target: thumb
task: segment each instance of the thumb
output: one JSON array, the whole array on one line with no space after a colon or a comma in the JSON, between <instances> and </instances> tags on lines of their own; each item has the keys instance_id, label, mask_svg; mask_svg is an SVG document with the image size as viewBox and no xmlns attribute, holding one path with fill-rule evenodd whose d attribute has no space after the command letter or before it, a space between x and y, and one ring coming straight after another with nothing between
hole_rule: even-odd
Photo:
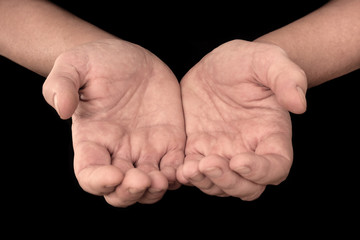
<instances>
[{"instance_id":1,"label":"thumb","mask_svg":"<svg viewBox=\"0 0 360 240\"><path fill-rule=\"evenodd\" d=\"M307 107L306 99L307 81L306 75L304 71L297 65L285 56L283 56L272 63L269 68L267 74L269 86L274 93L279 104L289 111L296 114L300 114L305 112Z\"/></svg>"},{"instance_id":2,"label":"thumb","mask_svg":"<svg viewBox=\"0 0 360 240\"><path fill-rule=\"evenodd\" d=\"M49 104L56 110L61 119L66 119L70 118L75 111L79 103L79 96L78 92L81 85L81 78L79 72L74 65L69 62L65 60L60 56L55 62L53 68L44 83L43 88L43 95L48 104Z\"/></svg>"}]
</instances>

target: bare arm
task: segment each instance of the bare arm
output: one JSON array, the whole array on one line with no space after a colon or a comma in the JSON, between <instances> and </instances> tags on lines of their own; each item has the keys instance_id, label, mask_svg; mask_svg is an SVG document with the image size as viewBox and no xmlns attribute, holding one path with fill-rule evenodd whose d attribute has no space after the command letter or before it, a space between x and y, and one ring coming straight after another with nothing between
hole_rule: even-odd
<instances>
[{"instance_id":1,"label":"bare arm","mask_svg":"<svg viewBox=\"0 0 360 240\"><path fill-rule=\"evenodd\" d=\"M0 54L23 66L44 76L49 73L57 56L64 51L81 44L106 38L115 38L112 35L84 21L52 4L43 0L0 0Z\"/></svg>"},{"instance_id":2,"label":"bare arm","mask_svg":"<svg viewBox=\"0 0 360 240\"><path fill-rule=\"evenodd\" d=\"M276 44L286 51L290 58L302 68L306 72L309 86L315 86L327 81L355 70L360 67L360 0L335 0L330 2L318 10L284 27L260 37L256 41Z\"/></svg>"},{"instance_id":3,"label":"bare arm","mask_svg":"<svg viewBox=\"0 0 360 240\"><path fill-rule=\"evenodd\" d=\"M41 0L0 0L0 54L42 75L47 77L43 86L43 94L47 102L56 109L60 117L64 119L72 117L72 136L74 151L74 170L79 183L84 190L96 195L103 195L112 206L124 207L138 202L145 203L153 203L161 199L167 189L175 189L180 186L176 180L176 169L183 162L184 154L185 134L179 84L171 70L155 55L138 45L119 39L63 10L48 2Z\"/></svg>"}]
</instances>

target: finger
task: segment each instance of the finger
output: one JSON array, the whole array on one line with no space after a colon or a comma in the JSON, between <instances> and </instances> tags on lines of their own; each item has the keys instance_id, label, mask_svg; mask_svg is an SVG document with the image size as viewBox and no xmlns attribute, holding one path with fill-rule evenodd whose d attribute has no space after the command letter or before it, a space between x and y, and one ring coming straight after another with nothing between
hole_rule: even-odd
<instances>
[{"instance_id":1,"label":"finger","mask_svg":"<svg viewBox=\"0 0 360 240\"><path fill-rule=\"evenodd\" d=\"M181 150L177 150L175 151L171 151L165 154L162 158L160 162L160 168L161 172L165 175L168 181L168 186L169 190L174 190L180 187L180 183L177 180L176 176L176 172L180 165L183 164L184 160L184 152Z\"/></svg>"},{"instance_id":2,"label":"finger","mask_svg":"<svg viewBox=\"0 0 360 240\"><path fill-rule=\"evenodd\" d=\"M168 181L165 175L159 171L158 163L159 161L156 157L154 158L148 158L144 160L139 160L136 165L136 168L147 174L150 180L150 186L146 190L143 195L139 200L140 203L144 203L148 204L156 202L160 200L165 193L168 187Z\"/></svg>"},{"instance_id":3,"label":"finger","mask_svg":"<svg viewBox=\"0 0 360 240\"><path fill-rule=\"evenodd\" d=\"M151 180L149 175L138 169L134 168L133 169L129 169L126 173L121 185L118 186L115 191L108 194L104 196L106 201L111 205L117 207L126 207L131 205L139 201L144 194L147 189L151 186Z\"/></svg>"},{"instance_id":4,"label":"finger","mask_svg":"<svg viewBox=\"0 0 360 240\"><path fill-rule=\"evenodd\" d=\"M283 57L279 57L274 59L268 69L267 74L268 87L270 87L275 94L276 98L280 105L281 105L289 111L298 114L300 114L306 111L306 100L305 96L307 88L307 80L305 72L297 65L290 60L285 54Z\"/></svg>"},{"instance_id":5,"label":"finger","mask_svg":"<svg viewBox=\"0 0 360 240\"><path fill-rule=\"evenodd\" d=\"M83 190L95 195L102 195L107 194L114 191L117 185L121 184L123 177L123 173L117 168L110 165L106 165L102 166L90 166L82 170L77 176L78 181Z\"/></svg>"},{"instance_id":6,"label":"finger","mask_svg":"<svg viewBox=\"0 0 360 240\"><path fill-rule=\"evenodd\" d=\"M190 154L192 155L187 155L184 159L184 163L180 166L179 167L177 171L177 180L183 184L190 184L190 178L200 173L198 170L198 163L203 156L202 155L198 155Z\"/></svg>"},{"instance_id":7,"label":"finger","mask_svg":"<svg viewBox=\"0 0 360 240\"><path fill-rule=\"evenodd\" d=\"M244 153L236 156L230 161L230 168L237 173L243 177L255 183L266 185L271 184L276 185L280 183L285 180L287 176L290 169L287 164L288 160L283 157L279 155L274 154L262 155L258 155L254 153Z\"/></svg>"},{"instance_id":8,"label":"finger","mask_svg":"<svg viewBox=\"0 0 360 240\"><path fill-rule=\"evenodd\" d=\"M201 190L205 190L209 189L213 186L212 182L208 179L207 179L205 175L200 172L199 168L199 164L200 160L204 158L204 156L200 154L190 154L185 157L184 163L181 170L182 170L182 178L186 179L189 182L193 185L201 189Z\"/></svg>"},{"instance_id":9,"label":"finger","mask_svg":"<svg viewBox=\"0 0 360 240\"><path fill-rule=\"evenodd\" d=\"M163 197L165 193L168 188L168 183L166 178L160 171L156 171L156 170L149 173L148 174L151 180L151 185L144 194L139 201L141 203L146 204L150 204L154 203L158 201Z\"/></svg>"},{"instance_id":10,"label":"finger","mask_svg":"<svg viewBox=\"0 0 360 240\"><path fill-rule=\"evenodd\" d=\"M260 196L260 194L264 191L265 187L254 183L245 179L233 171L229 167L229 161L217 155L212 155L206 157L202 159L199 165L199 170L205 175L219 188L226 193L232 196L238 197L244 200L252 200Z\"/></svg>"},{"instance_id":11,"label":"finger","mask_svg":"<svg viewBox=\"0 0 360 240\"><path fill-rule=\"evenodd\" d=\"M184 185L191 186L192 186L192 185L189 180L184 177L183 172L183 164L179 166L176 172L176 178L178 182Z\"/></svg>"},{"instance_id":12,"label":"finger","mask_svg":"<svg viewBox=\"0 0 360 240\"><path fill-rule=\"evenodd\" d=\"M275 94L278 101L283 107L289 111L298 114L304 113L307 107L305 93L306 95L306 84L302 83L306 81L306 77L304 72L300 69L292 72L283 72L276 76L275 81L276 88Z\"/></svg>"},{"instance_id":13,"label":"finger","mask_svg":"<svg viewBox=\"0 0 360 240\"><path fill-rule=\"evenodd\" d=\"M230 168L245 178L256 183L264 185L271 184L278 184L285 180L289 173L292 163L292 151L291 140L286 137L282 134L275 134L259 143L255 153L244 153L234 156L230 161Z\"/></svg>"},{"instance_id":14,"label":"finger","mask_svg":"<svg viewBox=\"0 0 360 240\"><path fill-rule=\"evenodd\" d=\"M204 158L204 156L200 154L190 154L186 156L184 161L184 165L180 168L182 176L179 178L181 179L183 178L194 186L198 188L203 192L209 195L224 196L228 196L222 190L212 183L212 181L208 178L202 173L201 173L199 169L199 165L200 161Z\"/></svg>"},{"instance_id":15,"label":"finger","mask_svg":"<svg viewBox=\"0 0 360 240\"><path fill-rule=\"evenodd\" d=\"M124 176L123 171L117 167L110 165L111 161L111 157L109 153L106 148L102 146L95 143L87 142L77 144L74 148L74 168L76 176L80 186L86 191L93 194L98 195L103 195L113 191L122 181Z\"/></svg>"},{"instance_id":16,"label":"finger","mask_svg":"<svg viewBox=\"0 0 360 240\"><path fill-rule=\"evenodd\" d=\"M80 88L83 84L82 81L82 77L79 72L81 71L73 64L74 60L65 54L60 56L55 62L53 68L44 83L43 88L43 95L45 99L57 112L62 119L66 119L71 117L78 105L79 101L79 96L78 92Z\"/></svg>"}]
</instances>

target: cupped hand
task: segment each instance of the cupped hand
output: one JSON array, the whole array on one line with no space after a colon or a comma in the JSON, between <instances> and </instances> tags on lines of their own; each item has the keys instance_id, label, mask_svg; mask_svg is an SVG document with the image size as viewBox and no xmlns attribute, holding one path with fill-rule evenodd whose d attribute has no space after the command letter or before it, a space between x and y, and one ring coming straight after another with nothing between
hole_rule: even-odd
<instances>
[{"instance_id":1,"label":"cupped hand","mask_svg":"<svg viewBox=\"0 0 360 240\"><path fill-rule=\"evenodd\" d=\"M184 184L194 185L207 194L221 196L234 196L246 200L253 200L260 196L267 184L278 184L287 178L293 159L291 121L288 111L295 113L303 113L306 109L305 93L307 88L307 81L304 72L288 58L285 52L280 48L271 44L234 40L220 46L208 54L185 75L181 82L182 96L187 138L184 164L179 167L177 174L178 180Z\"/></svg>"},{"instance_id":2,"label":"cupped hand","mask_svg":"<svg viewBox=\"0 0 360 240\"><path fill-rule=\"evenodd\" d=\"M125 207L137 202L146 203L153 203L161 199L167 189L177 189L180 185L176 179L176 168L183 163L185 139L184 120L181 102L180 87L176 78L168 67L154 55L140 46L124 41L116 39L108 39L79 46L60 55L57 59L52 70L44 84L43 91L44 96L48 103L55 108L61 118L65 119L71 117L73 122L72 129L74 153L74 165L75 173L79 183L84 190L96 195L103 195L108 203L114 206Z\"/></svg>"}]
</instances>

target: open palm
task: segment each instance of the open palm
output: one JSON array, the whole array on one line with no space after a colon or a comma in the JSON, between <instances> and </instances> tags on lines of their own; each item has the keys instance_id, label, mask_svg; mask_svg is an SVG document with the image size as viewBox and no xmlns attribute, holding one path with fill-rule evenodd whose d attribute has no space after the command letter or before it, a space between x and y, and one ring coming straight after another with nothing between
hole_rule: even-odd
<instances>
[{"instance_id":1,"label":"open palm","mask_svg":"<svg viewBox=\"0 0 360 240\"><path fill-rule=\"evenodd\" d=\"M104 195L109 204L124 207L136 202L151 203L158 201L168 188L174 189L180 186L176 181L176 169L183 162L184 152L185 136L179 84L170 69L154 55L140 46L123 41L113 39L85 44L60 55L56 61L53 69L45 82L43 91L46 99L57 111L62 118L72 117L73 123L72 129L73 137L75 173L80 184L84 190L97 195Z\"/></svg>"},{"instance_id":2,"label":"open palm","mask_svg":"<svg viewBox=\"0 0 360 240\"><path fill-rule=\"evenodd\" d=\"M180 182L196 186L208 194L220 196L234 196L247 200L252 200L258 197L264 191L266 184L278 184L287 177L292 163L291 121L287 110L297 113L305 111L305 104L306 78L302 70L287 58L286 54L279 48L273 45L236 40L224 44L214 50L206 56L185 75L181 82L183 104L187 137L185 162L179 169L177 175Z\"/></svg>"}]
</instances>

